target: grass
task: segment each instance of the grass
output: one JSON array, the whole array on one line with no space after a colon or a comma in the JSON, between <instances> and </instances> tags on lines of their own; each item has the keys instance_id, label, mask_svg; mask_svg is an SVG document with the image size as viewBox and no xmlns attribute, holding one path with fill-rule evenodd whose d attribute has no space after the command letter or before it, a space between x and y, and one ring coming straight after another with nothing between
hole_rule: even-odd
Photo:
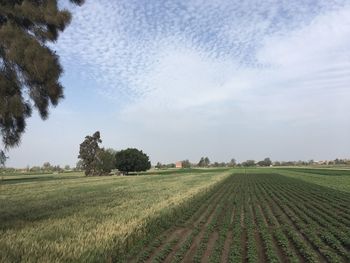
<instances>
[{"instance_id":1,"label":"grass","mask_svg":"<svg viewBox=\"0 0 350 263\"><path fill-rule=\"evenodd\" d=\"M274 171L282 175L298 179L307 182L319 185L346 192L350 192L350 171L333 169L304 169L296 168L286 169L275 169Z\"/></svg>"},{"instance_id":2,"label":"grass","mask_svg":"<svg viewBox=\"0 0 350 263\"><path fill-rule=\"evenodd\" d=\"M142 237L153 234L148 232L147 224L156 218L160 218L190 200L195 196L226 178L230 173L227 169L193 170L186 172L182 170L171 174L165 173L126 177L99 177L89 178L77 173L58 175L31 175L27 177L22 175L5 177L0 183L0 262L88 262L105 261L113 254L124 249L128 250L137 240L128 238L132 236Z\"/></svg>"}]
</instances>

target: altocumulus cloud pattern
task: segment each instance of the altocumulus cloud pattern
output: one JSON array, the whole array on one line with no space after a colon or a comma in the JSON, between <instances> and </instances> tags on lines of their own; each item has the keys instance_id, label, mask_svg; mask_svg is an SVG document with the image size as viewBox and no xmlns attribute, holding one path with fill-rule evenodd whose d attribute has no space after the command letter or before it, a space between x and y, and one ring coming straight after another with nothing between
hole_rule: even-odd
<instances>
[{"instance_id":1,"label":"altocumulus cloud pattern","mask_svg":"<svg viewBox=\"0 0 350 263\"><path fill-rule=\"evenodd\" d=\"M208 71L212 72L211 88L219 89L233 77L237 75L237 90L242 88L239 84L242 72L260 80L262 72L270 77L271 71L282 71L284 76L289 69L295 71L294 65L306 62L318 65L312 72L312 76L307 72L307 79L296 73L288 78L290 84L298 82L309 87L326 85L332 80L340 88L343 82L348 81L346 72L340 72L336 69L341 63L350 61L340 61L342 56L349 57L349 38L345 39L344 35L349 36L349 23L350 11L348 1L306 1L302 0L268 1L238 1L218 0L206 1L192 0L188 1L158 0L147 1L135 0L122 0L116 1L96 0L88 2L81 8L72 8L74 19L72 24L62 36L56 47L65 65L83 67L85 73L102 84L99 88L101 93L122 101L142 98L155 89L162 88L155 84L166 76L176 75L169 63L175 60L174 55L197 59L203 63L215 65ZM319 42L324 37L333 38L332 43L325 44ZM277 78L272 81L275 86L286 79ZM320 60L327 60L327 66L319 66ZM322 28L324 21L328 21L329 28ZM170 68L159 68L165 61ZM322 54L330 49L332 54ZM310 46L303 47L305 40ZM328 61L330 55L336 60ZM175 66L180 61L174 61ZM349 69L348 63L344 68ZM272 87L270 81L267 86Z\"/></svg>"}]
</instances>

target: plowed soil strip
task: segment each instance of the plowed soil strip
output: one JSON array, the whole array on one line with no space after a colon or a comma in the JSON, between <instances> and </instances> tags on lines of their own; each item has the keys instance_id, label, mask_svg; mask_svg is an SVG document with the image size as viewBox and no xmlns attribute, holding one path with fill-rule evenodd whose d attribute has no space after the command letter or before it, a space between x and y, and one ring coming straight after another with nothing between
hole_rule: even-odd
<instances>
[{"instance_id":1,"label":"plowed soil strip","mask_svg":"<svg viewBox=\"0 0 350 263\"><path fill-rule=\"evenodd\" d=\"M201 262L206 263L210 262L209 261L209 258L214 248L215 244L219 237L219 233L216 231L215 230L209 239L207 246L207 247L202 258ZM186 262L191 262L189 261L183 261Z\"/></svg>"},{"instance_id":2,"label":"plowed soil strip","mask_svg":"<svg viewBox=\"0 0 350 263\"><path fill-rule=\"evenodd\" d=\"M242 254L242 258L243 262L246 262L247 260L247 232L246 228L243 228L242 235L241 233L241 238Z\"/></svg>"},{"instance_id":3,"label":"plowed soil strip","mask_svg":"<svg viewBox=\"0 0 350 263\"><path fill-rule=\"evenodd\" d=\"M261 263L267 262L265 253L264 251L263 242L260 236L260 233L257 231L255 231L255 240L257 249L258 257L259 262L263 262Z\"/></svg>"},{"instance_id":4,"label":"plowed soil strip","mask_svg":"<svg viewBox=\"0 0 350 263\"><path fill-rule=\"evenodd\" d=\"M229 255L230 253L230 249L232 242L233 235L232 231L229 231L227 234L226 240L225 241L222 255L221 262L228 262Z\"/></svg>"}]
</instances>

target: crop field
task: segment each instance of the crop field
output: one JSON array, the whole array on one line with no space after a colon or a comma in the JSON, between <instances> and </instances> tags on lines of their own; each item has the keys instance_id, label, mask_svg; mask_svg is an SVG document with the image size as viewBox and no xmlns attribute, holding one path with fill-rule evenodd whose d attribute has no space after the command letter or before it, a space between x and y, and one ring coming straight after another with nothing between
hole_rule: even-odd
<instances>
[{"instance_id":1,"label":"crop field","mask_svg":"<svg viewBox=\"0 0 350 263\"><path fill-rule=\"evenodd\" d=\"M277 174L249 174L235 174L228 178L208 199L204 200L200 208L194 208L193 216L162 234L136 256L128 260L132 262L350 262L350 194L323 187Z\"/></svg>"},{"instance_id":2,"label":"crop field","mask_svg":"<svg viewBox=\"0 0 350 263\"><path fill-rule=\"evenodd\" d=\"M338 183L332 183L331 178L339 177L349 179L348 175L321 175L272 168L256 169L212 169L170 170L145 173L141 176L117 177L85 177L78 173L55 175L14 175L4 176L0 182L0 262L269 262L350 262L350 195L348 187L343 192L336 189ZM329 187L318 184L317 177L327 178ZM313 176L307 181L302 178L306 175Z\"/></svg>"},{"instance_id":3,"label":"crop field","mask_svg":"<svg viewBox=\"0 0 350 263\"><path fill-rule=\"evenodd\" d=\"M350 170L326 169L313 169L307 168L309 169L297 168L284 168L282 169L270 169L271 172L276 172L283 175L301 180L307 182L315 184L322 186L333 188L333 189L348 192L350 193Z\"/></svg>"},{"instance_id":4,"label":"crop field","mask_svg":"<svg viewBox=\"0 0 350 263\"><path fill-rule=\"evenodd\" d=\"M51 174L33 175L5 175L0 178L0 262L104 262L110 259L120 258L141 240L145 242L147 238L151 238L160 231L171 226L179 216L185 217L188 206L196 206L213 186L214 187L230 174L227 169L198 169L193 170L152 173L141 176L121 176L86 177L81 173L76 173L55 175Z\"/></svg>"},{"instance_id":5,"label":"crop field","mask_svg":"<svg viewBox=\"0 0 350 263\"><path fill-rule=\"evenodd\" d=\"M318 168L319 169L311 168L284 168L283 170L298 172L314 174L320 175L335 176L341 176L346 175L350 176L350 170L342 169L332 169L322 168L324 169Z\"/></svg>"}]
</instances>

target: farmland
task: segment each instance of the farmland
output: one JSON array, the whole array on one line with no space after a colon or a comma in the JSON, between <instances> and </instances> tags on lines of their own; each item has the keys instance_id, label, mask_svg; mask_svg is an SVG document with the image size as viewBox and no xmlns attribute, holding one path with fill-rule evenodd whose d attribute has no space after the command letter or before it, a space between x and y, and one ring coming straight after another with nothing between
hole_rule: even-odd
<instances>
[{"instance_id":1,"label":"farmland","mask_svg":"<svg viewBox=\"0 0 350 263\"><path fill-rule=\"evenodd\" d=\"M337 191L276 174L249 174L236 174L226 179L226 183L200 208L189 221L172 229L157 240L142 253L135 258L133 262L270 262L350 262L350 205L350 195Z\"/></svg>"},{"instance_id":2,"label":"farmland","mask_svg":"<svg viewBox=\"0 0 350 263\"><path fill-rule=\"evenodd\" d=\"M144 239L145 235L150 238L159 231L171 225L179 214L184 215L188 205L193 205L202 198L208 190L229 175L228 169L214 170L174 171L170 174L152 174L140 176L118 177L86 177L81 173L76 173L57 175L48 174L38 175L5 175L0 181L0 262L85 262L104 261L110 257L119 257L119 251L127 251L140 239Z\"/></svg>"},{"instance_id":3,"label":"farmland","mask_svg":"<svg viewBox=\"0 0 350 263\"><path fill-rule=\"evenodd\" d=\"M285 169L278 169L278 173L283 175L319 185L322 186L333 188L333 189L348 192L350 193L350 170L326 169L313 169L307 168L309 169L301 168L289 168ZM272 172L276 172L276 170L272 169Z\"/></svg>"},{"instance_id":4,"label":"farmland","mask_svg":"<svg viewBox=\"0 0 350 263\"><path fill-rule=\"evenodd\" d=\"M328 187L302 179L304 173L279 169L259 169L202 169L170 171L147 173L141 176L88 178L75 174L54 176L50 175L40 175L31 180L22 176L7 176L1 185L0 214L1 229L0 244L0 262L22 261L27 262L99 262L103 261L122 262L350 262L350 193L337 190L337 183ZM345 177L349 175L324 175L320 173L311 176Z\"/></svg>"}]
</instances>

